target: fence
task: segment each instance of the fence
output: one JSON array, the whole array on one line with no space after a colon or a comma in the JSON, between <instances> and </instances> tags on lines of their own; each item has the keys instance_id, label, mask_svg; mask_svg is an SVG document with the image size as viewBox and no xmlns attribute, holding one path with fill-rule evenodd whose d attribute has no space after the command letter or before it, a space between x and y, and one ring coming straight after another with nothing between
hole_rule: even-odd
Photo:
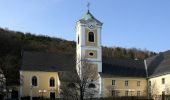
<instances>
[{"instance_id":1,"label":"fence","mask_svg":"<svg viewBox=\"0 0 170 100\"><path fill-rule=\"evenodd\" d=\"M143 97L131 96L124 96L120 97L114 97L102 98L99 100L154 100L152 99L148 99L147 97Z\"/></svg>"}]
</instances>

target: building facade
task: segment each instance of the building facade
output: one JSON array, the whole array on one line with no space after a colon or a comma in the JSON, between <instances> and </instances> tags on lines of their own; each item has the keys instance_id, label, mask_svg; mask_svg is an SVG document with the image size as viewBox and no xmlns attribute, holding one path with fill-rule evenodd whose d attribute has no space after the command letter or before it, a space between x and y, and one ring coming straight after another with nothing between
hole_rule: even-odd
<instances>
[{"instance_id":1,"label":"building facade","mask_svg":"<svg viewBox=\"0 0 170 100\"><path fill-rule=\"evenodd\" d=\"M112 77L110 78L103 78L103 97L122 96L146 96L147 94L147 83L146 78L125 77Z\"/></svg>"},{"instance_id":2,"label":"building facade","mask_svg":"<svg viewBox=\"0 0 170 100\"><path fill-rule=\"evenodd\" d=\"M60 87L61 77L59 76L61 72L66 71L72 71L73 69L74 64L73 55L56 54L50 53L52 54L41 52L37 52L31 51L33 52L24 52L23 55L22 64L20 72L20 94L20 98L24 98L29 97L34 98L43 97L52 99L61 97L60 96ZM67 61L67 65L66 63L65 61Z\"/></svg>"},{"instance_id":3,"label":"building facade","mask_svg":"<svg viewBox=\"0 0 170 100\"><path fill-rule=\"evenodd\" d=\"M39 97L43 96L49 98L57 98L59 93L59 80L58 73L56 72L50 72L34 71L20 71L20 75L24 76L23 77L22 81L23 83L21 84L20 91L20 95L22 96Z\"/></svg>"},{"instance_id":4,"label":"building facade","mask_svg":"<svg viewBox=\"0 0 170 100\"><path fill-rule=\"evenodd\" d=\"M61 98L60 91L60 86L63 79L60 75L61 72L70 72L76 69L79 77L81 80L83 70L83 63L85 59L89 63L91 67L95 67L97 74L100 77L95 81L91 80L95 85L95 89L99 92L94 96L98 98L102 97L123 96L150 96L154 94L159 96L163 93L167 94L170 93L170 81L168 80L170 76L169 74L170 70L170 51L165 52L145 60L138 60L120 59L112 58L108 59L102 57L101 34L103 24L92 15L88 9L86 14L76 23L76 63L74 55L62 54L56 54L37 52L24 52L22 57L22 64L20 72L20 98L29 96L30 97L38 97L43 96L47 98Z\"/></svg>"}]
</instances>

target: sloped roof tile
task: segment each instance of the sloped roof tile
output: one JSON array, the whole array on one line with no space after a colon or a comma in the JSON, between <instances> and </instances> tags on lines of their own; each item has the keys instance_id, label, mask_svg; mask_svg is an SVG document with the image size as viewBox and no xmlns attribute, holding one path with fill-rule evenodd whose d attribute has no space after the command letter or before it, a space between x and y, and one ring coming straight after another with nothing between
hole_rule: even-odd
<instances>
[{"instance_id":1,"label":"sloped roof tile","mask_svg":"<svg viewBox=\"0 0 170 100\"><path fill-rule=\"evenodd\" d=\"M21 70L28 71L47 71L51 72L62 71L72 70L75 69L75 62L74 58L75 59L73 55L59 53L57 54L52 53L38 52L33 52L35 51L29 52L25 51L23 54L22 59L22 63Z\"/></svg>"}]
</instances>

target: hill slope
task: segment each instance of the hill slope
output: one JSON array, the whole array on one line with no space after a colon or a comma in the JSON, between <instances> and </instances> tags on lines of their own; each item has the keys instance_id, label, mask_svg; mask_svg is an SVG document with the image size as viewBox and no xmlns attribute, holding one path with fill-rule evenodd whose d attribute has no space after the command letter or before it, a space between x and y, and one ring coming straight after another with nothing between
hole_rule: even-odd
<instances>
[{"instance_id":1,"label":"hill slope","mask_svg":"<svg viewBox=\"0 0 170 100\"><path fill-rule=\"evenodd\" d=\"M39 36L30 33L26 33L24 34L23 32L13 31L5 29L0 28L0 66L4 72L5 76L7 79L7 85L12 85L18 83L19 83L19 71L21 64L21 59L22 51L26 50L27 51L39 51L44 52L61 53L59 52L73 54L75 55L76 51L76 43L73 41L68 41L63 39L46 36L38 35ZM102 51L103 57L104 58L111 58L109 59L116 57L116 58L129 59L133 59L137 58L140 59L144 59L151 56L156 55L156 53L147 51L145 50L140 50L135 48L129 49L118 47L113 48L107 47L103 47ZM15 73L16 75L13 74Z\"/></svg>"}]
</instances>

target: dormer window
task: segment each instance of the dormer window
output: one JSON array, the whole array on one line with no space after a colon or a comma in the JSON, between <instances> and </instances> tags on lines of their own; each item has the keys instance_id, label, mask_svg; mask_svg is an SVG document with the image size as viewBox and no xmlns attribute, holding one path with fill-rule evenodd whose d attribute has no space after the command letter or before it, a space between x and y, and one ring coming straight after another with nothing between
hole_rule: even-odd
<instances>
[{"instance_id":1,"label":"dormer window","mask_svg":"<svg viewBox=\"0 0 170 100\"><path fill-rule=\"evenodd\" d=\"M93 32L89 32L88 37L89 42L94 42L94 33Z\"/></svg>"}]
</instances>

